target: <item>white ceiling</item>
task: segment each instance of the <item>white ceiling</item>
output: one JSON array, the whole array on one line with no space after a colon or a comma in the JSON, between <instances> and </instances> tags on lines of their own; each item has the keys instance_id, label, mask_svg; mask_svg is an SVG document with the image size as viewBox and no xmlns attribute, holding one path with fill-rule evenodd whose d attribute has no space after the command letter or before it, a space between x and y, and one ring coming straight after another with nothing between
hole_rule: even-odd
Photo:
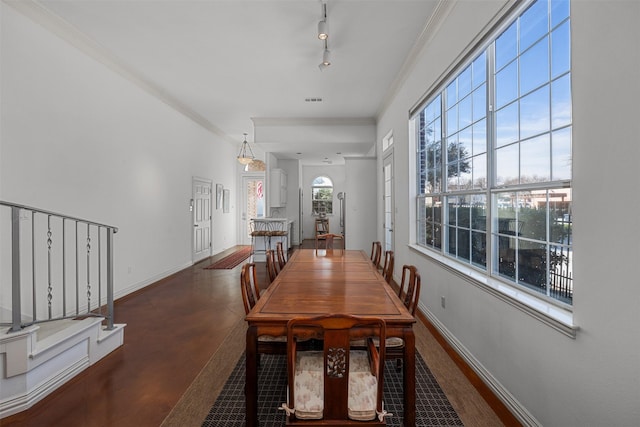
<instances>
[{"instance_id":1,"label":"white ceiling","mask_svg":"<svg viewBox=\"0 0 640 427\"><path fill-rule=\"evenodd\" d=\"M420 38L430 17L438 6L439 0L327 0L327 13L330 30L328 46L332 56L332 65L324 71L319 70L324 44L317 37L317 25L322 15L321 0L99 0L41 0L35 3L52 13L90 40L123 68L180 107L182 111L208 122L208 127L229 141L241 143L245 131L253 143L255 122L275 120L281 122L335 119L373 122L384 103L413 46ZM327 157L333 160L337 149L334 143L324 146L320 141L301 150L296 144L278 144L276 158L303 158L310 162ZM345 145L342 155L365 155L372 149L370 143ZM305 102L306 98L321 98L322 102Z\"/></svg>"}]
</instances>

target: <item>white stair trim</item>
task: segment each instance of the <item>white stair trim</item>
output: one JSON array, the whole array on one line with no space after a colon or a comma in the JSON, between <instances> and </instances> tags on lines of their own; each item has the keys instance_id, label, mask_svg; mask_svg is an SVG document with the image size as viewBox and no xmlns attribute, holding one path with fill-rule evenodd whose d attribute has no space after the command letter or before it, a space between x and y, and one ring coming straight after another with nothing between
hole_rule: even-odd
<instances>
[{"instance_id":1,"label":"white stair trim","mask_svg":"<svg viewBox=\"0 0 640 427\"><path fill-rule=\"evenodd\" d=\"M84 370L119 347L123 345L125 324L114 325L114 329L109 331L104 329L101 317L92 317L79 320L63 320L26 328L21 331L10 333L8 328L0 329L0 419L28 409Z\"/></svg>"}]
</instances>

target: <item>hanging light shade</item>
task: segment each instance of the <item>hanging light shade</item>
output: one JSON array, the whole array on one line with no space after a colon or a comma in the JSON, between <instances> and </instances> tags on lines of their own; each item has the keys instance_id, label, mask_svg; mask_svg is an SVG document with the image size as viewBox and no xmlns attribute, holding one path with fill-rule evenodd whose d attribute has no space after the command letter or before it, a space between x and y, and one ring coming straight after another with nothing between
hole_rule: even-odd
<instances>
[{"instance_id":1,"label":"hanging light shade","mask_svg":"<svg viewBox=\"0 0 640 427\"><path fill-rule=\"evenodd\" d=\"M254 156L251 148L247 141L246 136L247 138L247 133L244 133L244 140L241 147L240 151L237 157L238 162L241 164L246 165L250 163L254 160L255 156Z\"/></svg>"}]
</instances>

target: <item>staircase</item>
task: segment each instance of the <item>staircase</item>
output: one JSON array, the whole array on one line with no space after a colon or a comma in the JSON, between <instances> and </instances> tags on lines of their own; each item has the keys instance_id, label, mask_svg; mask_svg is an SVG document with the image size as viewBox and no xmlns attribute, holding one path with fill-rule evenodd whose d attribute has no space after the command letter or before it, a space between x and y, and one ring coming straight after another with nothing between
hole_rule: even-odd
<instances>
[{"instance_id":1,"label":"staircase","mask_svg":"<svg viewBox=\"0 0 640 427\"><path fill-rule=\"evenodd\" d=\"M0 230L5 231L10 218L11 238L0 237L0 264L3 271L11 271L11 278L0 275L0 419L29 408L78 374L122 345L124 340L124 324L115 324L113 317L113 236L118 228L39 209L0 201Z\"/></svg>"}]
</instances>

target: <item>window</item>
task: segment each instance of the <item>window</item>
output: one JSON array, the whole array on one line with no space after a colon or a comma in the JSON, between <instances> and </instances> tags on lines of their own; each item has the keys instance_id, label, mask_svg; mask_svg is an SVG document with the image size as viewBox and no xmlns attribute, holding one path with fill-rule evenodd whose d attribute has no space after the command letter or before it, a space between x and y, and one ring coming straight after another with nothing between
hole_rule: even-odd
<instances>
[{"instance_id":1,"label":"window","mask_svg":"<svg viewBox=\"0 0 640 427\"><path fill-rule=\"evenodd\" d=\"M332 214L333 212L332 206L333 196L333 184L330 178L323 176L315 178L312 184L312 209L313 215L317 215Z\"/></svg>"},{"instance_id":2,"label":"window","mask_svg":"<svg viewBox=\"0 0 640 427\"><path fill-rule=\"evenodd\" d=\"M471 61L460 64L454 78L444 82L415 114L417 177L417 243L492 276L566 304L572 304L573 284L572 280L571 161L571 116L570 21L568 1L536 0L487 45L475 52Z\"/></svg>"},{"instance_id":3,"label":"window","mask_svg":"<svg viewBox=\"0 0 640 427\"><path fill-rule=\"evenodd\" d=\"M392 147L394 142L393 139L393 134L394 133L390 132L382 139L382 151L385 152L390 148Z\"/></svg>"}]
</instances>

